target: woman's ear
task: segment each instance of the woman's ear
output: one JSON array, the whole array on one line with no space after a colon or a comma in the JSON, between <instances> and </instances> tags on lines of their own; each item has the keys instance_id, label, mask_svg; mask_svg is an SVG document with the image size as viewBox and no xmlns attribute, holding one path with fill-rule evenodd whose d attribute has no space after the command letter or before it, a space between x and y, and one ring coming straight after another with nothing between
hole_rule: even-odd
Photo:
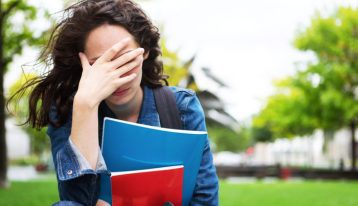
<instances>
[{"instance_id":1,"label":"woman's ear","mask_svg":"<svg viewBox=\"0 0 358 206\"><path fill-rule=\"evenodd\" d=\"M149 51L146 51L143 56L144 58L145 61L147 59L149 55Z\"/></svg>"}]
</instances>

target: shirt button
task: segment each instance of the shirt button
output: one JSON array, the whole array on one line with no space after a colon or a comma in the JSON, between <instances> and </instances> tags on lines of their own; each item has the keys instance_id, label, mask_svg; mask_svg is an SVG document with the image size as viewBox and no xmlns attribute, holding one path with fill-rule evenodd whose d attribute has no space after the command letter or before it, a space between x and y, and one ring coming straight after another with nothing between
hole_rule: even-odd
<instances>
[{"instance_id":1,"label":"shirt button","mask_svg":"<svg viewBox=\"0 0 358 206\"><path fill-rule=\"evenodd\" d=\"M67 173L69 175L70 175L74 172L72 170L68 170Z\"/></svg>"}]
</instances>

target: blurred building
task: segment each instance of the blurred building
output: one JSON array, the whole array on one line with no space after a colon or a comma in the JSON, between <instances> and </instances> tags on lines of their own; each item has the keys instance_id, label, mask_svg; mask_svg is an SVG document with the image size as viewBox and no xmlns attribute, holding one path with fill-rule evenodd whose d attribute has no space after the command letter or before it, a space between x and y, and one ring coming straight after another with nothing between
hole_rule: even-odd
<instances>
[{"instance_id":1,"label":"blurred building","mask_svg":"<svg viewBox=\"0 0 358 206\"><path fill-rule=\"evenodd\" d=\"M342 167L345 169L350 169L351 165L351 135L349 129L343 129L338 131L329 139L325 143L324 139L324 135L322 131L318 130L313 134L309 136L297 137L290 139L284 138L275 140L274 142L266 143L257 143L251 149L250 147L251 152L243 152L239 154L230 153L226 152L215 154L214 161L216 165L239 165L243 166L264 165L274 165L279 164L283 166L297 166L304 167L325 168L338 169ZM358 130L356 130L356 134L358 134Z\"/></svg>"},{"instance_id":2,"label":"blurred building","mask_svg":"<svg viewBox=\"0 0 358 206\"><path fill-rule=\"evenodd\" d=\"M17 124L15 120L11 118L7 118L6 121L6 130L7 134L6 137L7 147L7 151L8 159L12 160L26 157L30 155L30 140L28 134L24 131L23 131L21 127L17 126Z\"/></svg>"}]
</instances>

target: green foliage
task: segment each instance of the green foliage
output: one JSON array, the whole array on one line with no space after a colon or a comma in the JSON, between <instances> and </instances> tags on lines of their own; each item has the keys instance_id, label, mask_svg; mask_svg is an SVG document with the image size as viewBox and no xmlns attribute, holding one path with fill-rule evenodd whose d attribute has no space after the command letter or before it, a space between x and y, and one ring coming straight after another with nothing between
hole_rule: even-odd
<instances>
[{"instance_id":1,"label":"green foliage","mask_svg":"<svg viewBox=\"0 0 358 206\"><path fill-rule=\"evenodd\" d=\"M6 1L2 1L2 9L1 14L3 17L1 20L3 32L3 40L4 44L2 45L3 57L2 61L4 64L4 72L8 69L9 64L12 62L16 55L21 55L25 46L34 47L38 47L46 44L45 38L50 34L46 29L42 30L34 29L34 23L36 19L43 18L47 19L49 22L53 21L47 11L35 7L24 0L8 0ZM48 149L50 144L48 138L46 138L45 127L40 132L27 126L22 127L30 136L31 148L32 154L40 154L46 149ZM16 111L16 119L18 123L25 123L28 112L28 96L31 89L22 94L23 98L12 101L10 107L11 111ZM18 81L13 85L11 87L9 92L11 96L24 84L27 79L35 77L35 74L28 74L26 75L22 75Z\"/></svg>"},{"instance_id":2,"label":"green foliage","mask_svg":"<svg viewBox=\"0 0 358 206\"><path fill-rule=\"evenodd\" d=\"M26 121L27 116L29 112L28 109L29 99L29 95L31 91L33 88L29 88L20 95L23 97L10 102L10 111L15 111L15 116L19 122L23 122ZM26 82L36 78L38 77L38 75L34 73L22 73L22 74L17 81L12 84L9 89L9 96L11 96L15 94Z\"/></svg>"},{"instance_id":3,"label":"green foliage","mask_svg":"<svg viewBox=\"0 0 358 206\"><path fill-rule=\"evenodd\" d=\"M46 133L47 129L47 127L44 127L39 130L33 128L29 126L25 126L24 128L30 138L31 147L31 151L33 154L40 155L49 151L50 147L50 140L47 135Z\"/></svg>"},{"instance_id":4,"label":"green foliage","mask_svg":"<svg viewBox=\"0 0 358 206\"><path fill-rule=\"evenodd\" d=\"M268 142L272 140L273 140L273 135L270 129L265 125L260 127L256 126L252 127L251 130L251 135L254 141L257 142Z\"/></svg>"},{"instance_id":5,"label":"green foliage","mask_svg":"<svg viewBox=\"0 0 358 206\"><path fill-rule=\"evenodd\" d=\"M313 51L320 62L327 62L347 63L357 65L358 45L358 8L347 7L349 8L340 7L335 14L327 18L322 17L318 12L312 20L310 27L305 30L300 32L296 38L295 45L298 49L305 51Z\"/></svg>"},{"instance_id":6,"label":"green foliage","mask_svg":"<svg viewBox=\"0 0 358 206\"><path fill-rule=\"evenodd\" d=\"M295 75L282 80L276 83L277 93L269 98L267 104L262 110L253 120L253 126L260 129L266 129L272 132L273 138L282 137L290 137L298 135L303 135L312 133L316 128L320 128L326 131L336 130L348 125L358 117L358 96L357 92L358 80L358 9L348 8L338 8L337 13L324 19L319 13L312 19L310 27L298 33L295 42L295 46L302 51L310 51L314 53L316 57L317 61L308 63L306 69L301 71L297 71Z\"/></svg>"},{"instance_id":7,"label":"green foliage","mask_svg":"<svg viewBox=\"0 0 358 206\"><path fill-rule=\"evenodd\" d=\"M161 38L160 44L162 51L162 58L164 66L164 72L170 76L169 80L169 84L172 85L178 85L181 80L185 78L188 74L188 68L186 67L185 66L184 62L180 59L177 53L177 51L172 51L167 48L165 38Z\"/></svg>"},{"instance_id":8,"label":"green foliage","mask_svg":"<svg viewBox=\"0 0 358 206\"><path fill-rule=\"evenodd\" d=\"M208 124L208 133L210 137L210 138L214 143L214 147L215 151L228 151L237 152L241 150L246 148L249 144L250 142L249 129L245 127L240 127L239 131L235 131L226 127L221 126L216 124Z\"/></svg>"},{"instance_id":9,"label":"green foliage","mask_svg":"<svg viewBox=\"0 0 358 206\"><path fill-rule=\"evenodd\" d=\"M316 108L312 101L308 99L303 91L290 85L293 81L290 77L277 83L277 93L269 98L266 105L257 116L254 117L253 122L253 134L255 139L268 141L275 138L286 137L290 138L296 135L303 135L311 133L318 126L315 117L315 110ZM314 95L311 97L318 97Z\"/></svg>"},{"instance_id":10,"label":"green foliage","mask_svg":"<svg viewBox=\"0 0 358 206\"><path fill-rule=\"evenodd\" d=\"M195 60L193 58L187 61L183 61L178 55L178 51L170 51L166 45L166 39L162 37L160 43L162 52L162 58L164 66L164 70L165 74L169 75L170 78L168 79L169 85L177 86L181 81L188 78L190 74L189 70L193 60ZM188 85L188 88L195 90L193 91L197 91L199 90L194 81L192 84Z\"/></svg>"},{"instance_id":11,"label":"green foliage","mask_svg":"<svg viewBox=\"0 0 358 206\"><path fill-rule=\"evenodd\" d=\"M10 165L17 165L22 166L35 165L39 163L40 163L40 159L39 156L35 155L30 155L32 156L29 156L21 158L10 160Z\"/></svg>"},{"instance_id":12,"label":"green foliage","mask_svg":"<svg viewBox=\"0 0 358 206\"><path fill-rule=\"evenodd\" d=\"M322 18L319 14L313 19L309 28L299 34L295 42L296 47L303 51L312 51L316 56L318 62L313 64L309 64L307 70L301 73L301 79L308 79L314 75L319 79L318 83L310 88L319 92L320 96L317 102L321 109L321 115L319 119L320 127L324 129L332 128L336 129L349 124L358 116L358 96L357 92L358 82L358 8L349 8L340 7L335 14L327 18Z\"/></svg>"},{"instance_id":13,"label":"green foliage","mask_svg":"<svg viewBox=\"0 0 358 206\"><path fill-rule=\"evenodd\" d=\"M50 141L46 134L47 126L39 130L33 128L28 125L21 126L29 136L30 138L31 152L34 154L39 155L49 150L50 146ZM33 88L30 88L23 93L21 98L15 100L10 102L9 109L15 112L13 115L15 116L17 122L20 124L24 123L27 119L29 113L28 109L29 95ZM18 80L10 87L9 91L9 95L12 96L15 92L19 90L22 85L27 81L32 79L37 78L37 75L33 73L29 73L27 74L22 74Z\"/></svg>"},{"instance_id":14,"label":"green foliage","mask_svg":"<svg viewBox=\"0 0 358 206\"><path fill-rule=\"evenodd\" d=\"M21 55L23 50L25 46L37 46L44 45L45 41L44 36L49 34L45 31L42 32L36 31L32 28L35 19L39 18L39 9L34 7L24 0L9 0L2 3L3 11L5 11L10 8L11 8L2 21L4 33L3 38L4 43L1 48L4 52L4 58L5 72L8 68L8 64L11 63L16 55ZM40 13L43 14L42 18L49 18L49 15L45 10Z\"/></svg>"}]
</instances>

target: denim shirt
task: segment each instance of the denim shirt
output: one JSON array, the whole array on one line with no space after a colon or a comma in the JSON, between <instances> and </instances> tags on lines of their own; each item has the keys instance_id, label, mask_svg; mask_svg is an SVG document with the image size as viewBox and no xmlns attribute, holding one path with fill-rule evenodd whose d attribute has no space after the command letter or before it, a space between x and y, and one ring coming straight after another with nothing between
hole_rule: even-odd
<instances>
[{"instance_id":1,"label":"denim shirt","mask_svg":"<svg viewBox=\"0 0 358 206\"><path fill-rule=\"evenodd\" d=\"M95 205L98 199L99 191L99 182L100 172L109 174L100 151L99 154L96 170L91 169L90 165L70 140L72 113L71 113L67 122L59 128L53 126L49 124L47 132L51 140L52 153L57 175L58 185L58 189L60 197L60 201L54 205L66 206L85 205ZM208 138L203 151L201 163L197 177L194 191L190 205L218 205L218 178L214 166ZM179 110L183 127L186 130L206 131L205 118L203 110L197 97L193 91L176 87L170 87L175 94L177 106ZM139 117L137 123L160 127L160 120L156 108L153 91L150 88L143 86L144 96ZM99 139L101 139L103 116L112 116L102 111L100 105L99 112ZM56 107L52 106L49 116L53 120L57 119Z\"/></svg>"}]
</instances>

